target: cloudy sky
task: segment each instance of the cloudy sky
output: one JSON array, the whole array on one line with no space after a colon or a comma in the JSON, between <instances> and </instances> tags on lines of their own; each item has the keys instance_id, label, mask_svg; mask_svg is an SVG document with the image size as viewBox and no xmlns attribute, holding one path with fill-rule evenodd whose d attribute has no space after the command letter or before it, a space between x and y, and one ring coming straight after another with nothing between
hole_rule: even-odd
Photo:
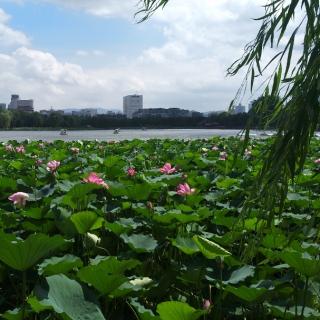
<instances>
[{"instance_id":1,"label":"cloudy sky","mask_svg":"<svg viewBox=\"0 0 320 320\"><path fill-rule=\"evenodd\" d=\"M261 0L171 0L165 10L160 11L145 23L137 24L134 18L138 0L0 0L0 102L8 102L12 93L18 93L23 98L33 98L37 110L44 108L89 107L122 108L122 96L134 93L143 93L146 107L179 107L203 111L226 109L239 87L242 77L230 78L226 76L226 69L235 59L240 57L244 45L253 38L259 25L252 19L262 14ZM247 105L249 97L242 102Z\"/></svg>"}]
</instances>

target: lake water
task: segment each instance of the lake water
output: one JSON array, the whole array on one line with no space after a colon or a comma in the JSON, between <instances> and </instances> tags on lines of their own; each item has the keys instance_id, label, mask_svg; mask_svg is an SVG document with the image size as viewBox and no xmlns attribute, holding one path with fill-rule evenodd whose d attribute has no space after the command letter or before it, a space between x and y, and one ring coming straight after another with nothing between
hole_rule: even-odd
<instances>
[{"instance_id":1,"label":"lake water","mask_svg":"<svg viewBox=\"0 0 320 320\"><path fill-rule=\"evenodd\" d=\"M0 131L0 141L4 142L10 140L15 140L22 141L26 139L51 141L58 140L72 141L77 140L93 140L97 139L101 141L106 140L121 140L144 139L164 138L181 139L188 139L209 138L213 136L221 136L225 137L237 135L241 130L202 129L149 129L147 130L120 130L119 134L114 134L112 130L96 130L68 131L68 135L65 136L61 135L59 130L55 131Z\"/></svg>"}]
</instances>

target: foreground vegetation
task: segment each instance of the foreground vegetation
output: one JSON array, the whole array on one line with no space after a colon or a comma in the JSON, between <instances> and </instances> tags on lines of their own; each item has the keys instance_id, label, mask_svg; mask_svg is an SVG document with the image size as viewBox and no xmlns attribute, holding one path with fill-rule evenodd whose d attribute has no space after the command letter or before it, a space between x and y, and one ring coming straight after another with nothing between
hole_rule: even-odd
<instances>
[{"instance_id":1,"label":"foreground vegetation","mask_svg":"<svg viewBox=\"0 0 320 320\"><path fill-rule=\"evenodd\" d=\"M0 146L0 186L1 190L0 211L0 311L3 319L93 319L192 320L201 319L319 319L320 315L319 174L319 156L320 144L316 139L312 142L305 169L290 186L283 208L275 208L276 216L262 215L258 202L251 203L251 209L244 214L242 209L254 185L264 157L272 141L250 141L250 146L240 155L240 142L238 138L215 138L211 140L180 141L164 140L109 142L25 142L21 144L13 141Z\"/></svg>"}]
</instances>

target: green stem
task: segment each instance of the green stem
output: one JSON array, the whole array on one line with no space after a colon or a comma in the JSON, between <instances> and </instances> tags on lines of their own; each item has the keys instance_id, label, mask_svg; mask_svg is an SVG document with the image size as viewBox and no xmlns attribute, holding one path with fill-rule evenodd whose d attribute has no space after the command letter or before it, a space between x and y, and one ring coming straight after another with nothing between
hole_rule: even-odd
<instances>
[{"instance_id":1,"label":"green stem","mask_svg":"<svg viewBox=\"0 0 320 320\"><path fill-rule=\"evenodd\" d=\"M308 291L309 281L309 277L306 277L306 279L304 291L303 300L303 304L300 317L302 318L300 319L303 319L304 311L306 303L307 291Z\"/></svg>"},{"instance_id":2,"label":"green stem","mask_svg":"<svg viewBox=\"0 0 320 320\"><path fill-rule=\"evenodd\" d=\"M27 296L27 282L26 271L23 271L22 274L22 290L21 294L22 298L22 319L26 318L25 317L26 298Z\"/></svg>"},{"instance_id":3,"label":"green stem","mask_svg":"<svg viewBox=\"0 0 320 320\"><path fill-rule=\"evenodd\" d=\"M219 318L222 319L223 313L222 309L223 305L222 299L223 285L223 274L222 270L223 266L223 260L221 257L219 260L220 264L219 269L220 272L219 283L220 288L219 289L220 293L219 291Z\"/></svg>"},{"instance_id":4,"label":"green stem","mask_svg":"<svg viewBox=\"0 0 320 320\"><path fill-rule=\"evenodd\" d=\"M133 313L137 320L138 319L139 320L140 319L135 310L127 300L126 303L129 307Z\"/></svg>"},{"instance_id":5,"label":"green stem","mask_svg":"<svg viewBox=\"0 0 320 320\"><path fill-rule=\"evenodd\" d=\"M295 318L299 317L298 316L298 312L297 308L298 300L297 288L296 273L294 276L294 291L295 307Z\"/></svg>"}]
</instances>

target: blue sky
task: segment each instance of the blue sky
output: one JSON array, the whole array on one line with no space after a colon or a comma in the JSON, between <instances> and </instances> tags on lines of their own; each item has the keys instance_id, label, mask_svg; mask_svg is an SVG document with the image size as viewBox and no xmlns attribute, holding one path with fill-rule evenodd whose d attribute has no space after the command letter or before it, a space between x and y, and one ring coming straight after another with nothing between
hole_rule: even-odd
<instances>
[{"instance_id":1,"label":"blue sky","mask_svg":"<svg viewBox=\"0 0 320 320\"><path fill-rule=\"evenodd\" d=\"M132 15L137 9L135 0L0 0L0 100L7 103L11 93L18 93L25 98L33 98L37 109L53 106L57 108L78 107L101 107L122 109L122 95L138 92L144 94L145 107L180 107L202 111L226 109L230 101L234 96L242 78L225 78L227 68L241 53L243 47L254 35L257 24L250 19L260 14L259 0L204 0L200 3L196 0L172 0L163 12L159 12L146 23L136 24Z\"/></svg>"},{"instance_id":2,"label":"blue sky","mask_svg":"<svg viewBox=\"0 0 320 320\"><path fill-rule=\"evenodd\" d=\"M156 46L161 45L164 41L164 37L160 29L151 21L144 24L137 24L134 19L130 20L117 17L110 17L109 19L88 14L85 12L72 10L43 2L36 2L20 3L4 1L0 1L0 5L11 17L10 24L12 28L22 31L30 37L33 46L41 50L47 50L62 59L74 59L74 54L80 50L95 50L107 53L111 57L116 57L120 55L124 55L133 57L143 50L151 46ZM85 61L83 62L93 64L98 61Z\"/></svg>"}]
</instances>

